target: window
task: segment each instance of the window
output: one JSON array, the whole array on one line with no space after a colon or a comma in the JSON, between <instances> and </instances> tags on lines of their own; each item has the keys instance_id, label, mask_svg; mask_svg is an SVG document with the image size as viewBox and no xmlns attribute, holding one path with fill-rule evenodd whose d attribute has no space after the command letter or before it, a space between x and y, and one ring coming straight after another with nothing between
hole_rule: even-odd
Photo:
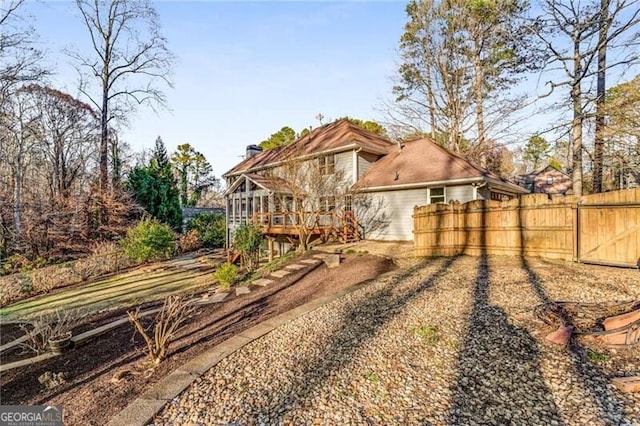
<instances>
[{"instance_id":1,"label":"window","mask_svg":"<svg viewBox=\"0 0 640 426\"><path fill-rule=\"evenodd\" d=\"M350 195L346 195L344 201L344 210L347 211L351 211L353 210L352 203L352 196Z\"/></svg>"},{"instance_id":2,"label":"window","mask_svg":"<svg viewBox=\"0 0 640 426\"><path fill-rule=\"evenodd\" d=\"M332 154L318 158L318 164L321 175L329 175L335 173L335 155Z\"/></svg>"},{"instance_id":3,"label":"window","mask_svg":"<svg viewBox=\"0 0 640 426\"><path fill-rule=\"evenodd\" d=\"M335 196L331 196L327 197L327 211L331 211L335 210L336 205L336 201Z\"/></svg>"},{"instance_id":4,"label":"window","mask_svg":"<svg viewBox=\"0 0 640 426\"><path fill-rule=\"evenodd\" d=\"M553 177L547 177L546 181L547 185L552 185L553 183L553 179L554 181Z\"/></svg>"},{"instance_id":5,"label":"window","mask_svg":"<svg viewBox=\"0 0 640 426\"><path fill-rule=\"evenodd\" d=\"M507 201L514 198L514 196L509 194L499 192L491 191L490 195L490 199L492 200L499 201Z\"/></svg>"},{"instance_id":6,"label":"window","mask_svg":"<svg viewBox=\"0 0 640 426\"><path fill-rule=\"evenodd\" d=\"M441 187L437 188L429 188L429 203L432 204L441 203L445 203L445 189L444 187Z\"/></svg>"}]
</instances>

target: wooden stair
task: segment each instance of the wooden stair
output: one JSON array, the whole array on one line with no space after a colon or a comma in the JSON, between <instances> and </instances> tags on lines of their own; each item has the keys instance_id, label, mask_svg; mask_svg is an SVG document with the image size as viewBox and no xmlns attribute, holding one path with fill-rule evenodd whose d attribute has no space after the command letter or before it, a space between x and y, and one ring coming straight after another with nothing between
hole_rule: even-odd
<instances>
[{"instance_id":1,"label":"wooden stair","mask_svg":"<svg viewBox=\"0 0 640 426\"><path fill-rule=\"evenodd\" d=\"M350 214L346 214L342 217L340 231L340 241L343 243L350 243L359 241L361 238L358 229L358 223L351 211Z\"/></svg>"}]
</instances>

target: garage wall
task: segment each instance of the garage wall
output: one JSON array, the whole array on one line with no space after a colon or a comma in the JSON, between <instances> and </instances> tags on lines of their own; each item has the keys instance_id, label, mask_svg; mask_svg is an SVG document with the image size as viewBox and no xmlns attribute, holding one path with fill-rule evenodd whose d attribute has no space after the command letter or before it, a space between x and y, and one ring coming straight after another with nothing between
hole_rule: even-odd
<instances>
[{"instance_id":1,"label":"garage wall","mask_svg":"<svg viewBox=\"0 0 640 426\"><path fill-rule=\"evenodd\" d=\"M447 202L456 201L463 203L473 200L473 187L470 185L464 185L460 186L456 186L446 187L446 198Z\"/></svg>"},{"instance_id":2,"label":"garage wall","mask_svg":"<svg viewBox=\"0 0 640 426\"><path fill-rule=\"evenodd\" d=\"M378 229L369 230L365 229L365 238L373 240L404 241L413 241L413 212L414 206L422 206L428 204L427 188L374 192L370 194L371 200L371 209L376 211L373 218L368 217L366 221L372 223L383 221ZM446 197L447 202L455 200L464 203L473 199L473 189L471 185L446 187Z\"/></svg>"},{"instance_id":3,"label":"garage wall","mask_svg":"<svg viewBox=\"0 0 640 426\"><path fill-rule=\"evenodd\" d=\"M417 189L389 191L372 193L372 206L377 212L377 219L385 221L379 229L368 232L365 229L365 238L375 240L405 241L409 241L413 240L413 220L412 216L414 206L419 206L427 204L427 192L425 188Z\"/></svg>"}]
</instances>

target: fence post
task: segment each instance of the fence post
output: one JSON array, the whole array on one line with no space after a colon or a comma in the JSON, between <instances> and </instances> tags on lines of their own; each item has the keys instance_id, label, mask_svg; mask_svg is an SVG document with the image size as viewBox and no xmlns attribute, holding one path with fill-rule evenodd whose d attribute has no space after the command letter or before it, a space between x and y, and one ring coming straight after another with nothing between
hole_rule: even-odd
<instances>
[{"instance_id":1,"label":"fence post","mask_svg":"<svg viewBox=\"0 0 640 426\"><path fill-rule=\"evenodd\" d=\"M572 203L571 207L573 215L573 221L572 225L573 229L573 262L579 262L580 260L579 246L580 240L580 219L579 221L580 213L580 207L579 203Z\"/></svg>"}]
</instances>

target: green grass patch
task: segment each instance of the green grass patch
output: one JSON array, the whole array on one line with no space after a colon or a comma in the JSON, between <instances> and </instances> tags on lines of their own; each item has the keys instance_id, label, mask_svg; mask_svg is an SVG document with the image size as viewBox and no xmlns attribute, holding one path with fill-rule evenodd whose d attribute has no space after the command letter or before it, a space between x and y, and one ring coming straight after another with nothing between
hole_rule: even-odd
<instances>
[{"instance_id":1,"label":"green grass patch","mask_svg":"<svg viewBox=\"0 0 640 426\"><path fill-rule=\"evenodd\" d=\"M596 364L605 363L609 361L610 357L607 353L596 351L597 350L588 349L587 355L591 362L592 362Z\"/></svg>"},{"instance_id":2,"label":"green grass patch","mask_svg":"<svg viewBox=\"0 0 640 426\"><path fill-rule=\"evenodd\" d=\"M432 326L425 325L425 326L416 327L412 331L415 335L426 341L431 344L435 343L439 340L439 336L438 331L436 327Z\"/></svg>"},{"instance_id":3,"label":"green grass patch","mask_svg":"<svg viewBox=\"0 0 640 426\"><path fill-rule=\"evenodd\" d=\"M380 378L379 377L375 372L371 372L366 375L367 380L368 380L372 383L378 383L380 382Z\"/></svg>"}]
</instances>

